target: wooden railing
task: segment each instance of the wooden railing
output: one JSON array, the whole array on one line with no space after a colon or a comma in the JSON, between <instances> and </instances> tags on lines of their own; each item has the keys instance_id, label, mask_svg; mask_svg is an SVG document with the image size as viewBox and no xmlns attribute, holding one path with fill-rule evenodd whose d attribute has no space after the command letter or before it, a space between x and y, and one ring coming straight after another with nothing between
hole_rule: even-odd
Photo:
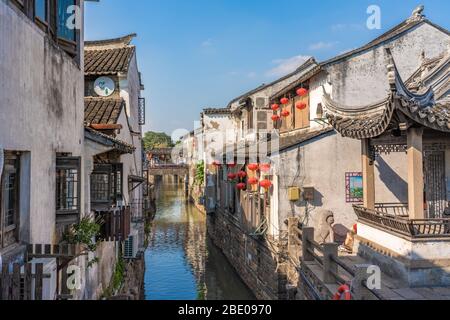
<instances>
[{"instance_id":1,"label":"wooden railing","mask_svg":"<svg viewBox=\"0 0 450 320\"><path fill-rule=\"evenodd\" d=\"M35 269L33 272L33 265L29 263L23 266L23 267L18 264L13 264L12 270L10 270L8 264L3 264L0 276L0 300L42 300L43 296L43 279L46 277L43 273L43 264L41 263L34 265Z\"/></svg>"},{"instance_id":2,"label":"wooden railing","mask_svg":"<svg viewBox=\"0 0 450 320\"><path fill-rule=\"evenodd\" d=\"M354 206L355 213L360 221L374 227L400 235L406 236L414 239L450 238L450 219L446 219L442 218L438 219L409 219L405 217L387 214L378 210L373 210L359 206Z\"/></svg>"},{"instance_id":3,"label":"wooden railing","mask_svg":"<svg viewBox=\"0 0 450 320\"><path fill-rule=\"evenodd\" d=\"M128 238L130 234L131 214L130 207L118 207L105 211L96 211L96 216L100 217L102 222L100 234L100 239L107 241L122 241Z\"/></svg>"}]
</instances>

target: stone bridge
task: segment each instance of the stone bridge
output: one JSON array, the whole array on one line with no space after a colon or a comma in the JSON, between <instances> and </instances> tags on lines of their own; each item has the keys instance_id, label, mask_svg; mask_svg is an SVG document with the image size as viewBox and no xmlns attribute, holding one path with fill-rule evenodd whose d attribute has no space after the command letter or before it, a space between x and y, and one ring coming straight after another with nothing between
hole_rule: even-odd
<instances>
[{"instance_id":1,"label":"stone bridge","mask_svg":"<svg viewBox=\"0 0 450 320\"><path fill-rule=\"evenodd\" d=\"M148 175L151 176L164 176L168 175L177 176L183 176L188 175L188 167L185 165L163 164L165 165L162 164L158 165L152 165L148 167Z\"/></svg>"}]
</instances>

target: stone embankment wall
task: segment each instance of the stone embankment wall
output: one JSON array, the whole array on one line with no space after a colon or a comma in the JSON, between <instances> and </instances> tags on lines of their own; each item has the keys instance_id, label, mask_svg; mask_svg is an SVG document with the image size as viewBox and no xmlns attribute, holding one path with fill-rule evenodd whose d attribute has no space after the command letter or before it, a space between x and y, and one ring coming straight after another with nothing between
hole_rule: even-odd
<instances>
[{"instance_id":1,"label":"stone embankment wall","mask_svg":"<svg viewBox=\"0 0 450 320\"><path fill-rule=\"evenodd\" d=\"M140 254L136 259L130 260L125 263L125 271L122 285L120 289L117 294L109 298L111 300L144 300L144 284L145 266L145 262L144 255Z\"/></svg>"},{"instance_id":2,"label":"stone embankment wall","mask_svg":"<svg viewBox=\"0 0 450 320\"><path fill-rule=\"evenodd\" d=\"M287 286L286 266L281 259L279 244L262 238L257 239L246 234L235 218L219 210L214 214L207 217L207 230L215 245L219 247L245 283L253 292L258 299L281 300L287 299L286 284Z\"/></svg>"}]
</instances>

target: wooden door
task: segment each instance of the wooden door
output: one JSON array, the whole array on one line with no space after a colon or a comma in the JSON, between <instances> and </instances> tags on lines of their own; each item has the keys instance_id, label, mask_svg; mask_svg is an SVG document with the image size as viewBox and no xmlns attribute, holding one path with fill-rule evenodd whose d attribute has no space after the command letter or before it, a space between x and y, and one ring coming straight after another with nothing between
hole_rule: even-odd
<instances>
[{"instance_id":1,"label":"wooden door","mask_svg":"<svg viewBox=\"0 0 450 320\"><path fill-rule=\"evenodd\" d=\"M430 151L425 153L424 166L425 201L427 218L441 218L447 205L447 198L445 172L445 151Z\"/></svg>"}]
</instances>

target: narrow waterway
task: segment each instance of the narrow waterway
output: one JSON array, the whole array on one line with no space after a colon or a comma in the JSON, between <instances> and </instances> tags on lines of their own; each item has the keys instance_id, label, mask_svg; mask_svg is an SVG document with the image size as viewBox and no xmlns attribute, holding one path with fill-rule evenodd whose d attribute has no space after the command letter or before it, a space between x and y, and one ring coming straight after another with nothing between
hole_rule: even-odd
<instances>
[{"instance_id":1,"label":"narrow waterway","mask_svg":"<svg viewBox=\"0 0 450 320\"><path fill-rule=\"evenodd\" d=\"M145 296L147 300L198 300L202 299L213 300L245 300L254 299L254 296L241 280L219 249L212 244L206 233L206 217L191 204L185 202L182 185L172 184L161 184L157 189L157 214L153 224L149 246L145 255L146 264L145 285Z\"/></svg>"}]
</instances>

